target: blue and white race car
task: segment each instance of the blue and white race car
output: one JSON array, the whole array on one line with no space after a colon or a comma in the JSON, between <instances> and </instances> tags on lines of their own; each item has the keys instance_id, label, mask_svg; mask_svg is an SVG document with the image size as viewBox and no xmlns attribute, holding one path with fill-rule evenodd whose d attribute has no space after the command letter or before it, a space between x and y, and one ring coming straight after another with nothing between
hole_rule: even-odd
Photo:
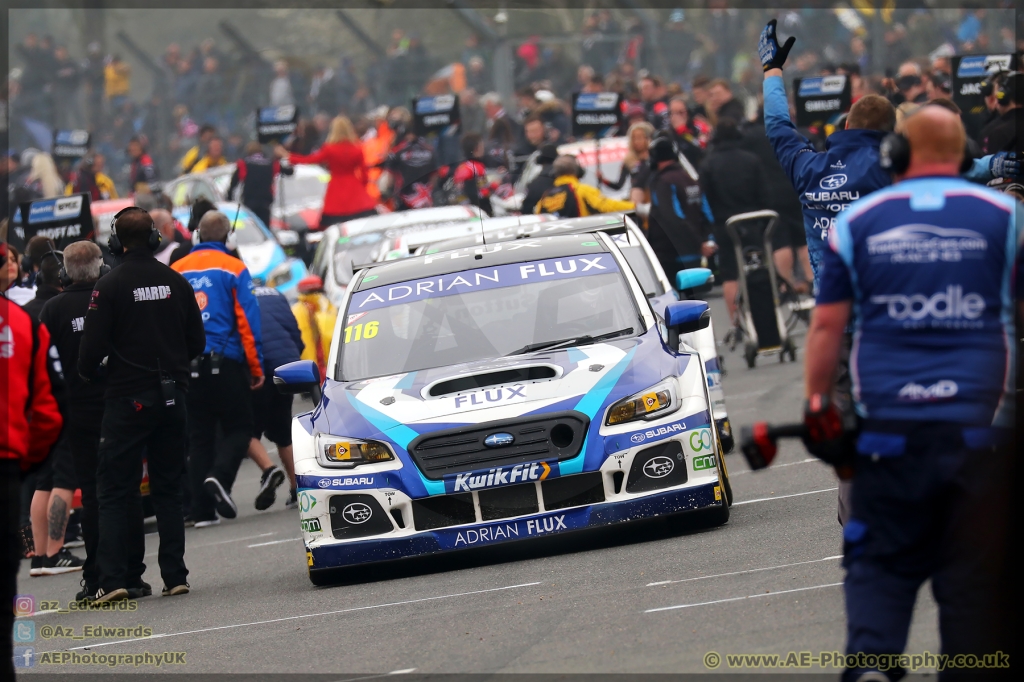
<instances>
[{"instance_id":1,"label":"blue and white race car","mask_svg":"<svg viewBox=\"0 0 1024 682\"><path fill-rule=\"evenodd\" d=\"M301 524L311 580L316 584L330 582L332 569L512 541L667 514L703 510L713 525L727 522L731 495L717 430L712 419L704 365L695 349L678 342L679 336L706 327L711 317L704 301L671 301L659 319L623 254L608 234L597 233L520 240L399 260L359 270L347 290L328 363L331 375L322 381L315 363L304 361L278 367L274 382L285 392L313 392L316 408L292 421Z\"/></svg>"}]
</instances>

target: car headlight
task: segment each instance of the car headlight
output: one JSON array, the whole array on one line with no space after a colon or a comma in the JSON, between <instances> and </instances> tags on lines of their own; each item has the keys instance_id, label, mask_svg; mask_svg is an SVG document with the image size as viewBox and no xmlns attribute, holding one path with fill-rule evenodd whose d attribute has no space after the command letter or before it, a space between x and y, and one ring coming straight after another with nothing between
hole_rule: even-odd
<instances>
[{"instance_id":1,"label":"car headlight","mask_svg":"<svg viewBox=\"0 0 1024 682\"><path fill-rule=\"evenodd\" d=\"M315 453L318 463L325 467L336 468L351 468L364 464L391 461L396 458L387 445L378 441L349 439L320 435L317 440Z\"/></svg>"},{"instance_id":2,"label":"car headlight","mask_svg":"<svg viewBox=\"0 0 1024 682\"><path fill-rule=\"evenodd\" d=\"M615 425L640 420L648 420L662 417L679 409L680 403L676 396L675 381L674 377L665 380L643 391L639 392L612 405L608 410L606 420L606 425Z\"/></svg>"},{"instance_id":3,"label":"car headlight","mask_svg":"<svg viewBox=\"0 0 1024 682\"><path fill-rule=\"evenodd\" d=\"M267 286L271 288L276 288L288 282L292 277L292 270L291 263L287 261L280 264L273 269L267 279Z\"/></svg>"}]
</instances>

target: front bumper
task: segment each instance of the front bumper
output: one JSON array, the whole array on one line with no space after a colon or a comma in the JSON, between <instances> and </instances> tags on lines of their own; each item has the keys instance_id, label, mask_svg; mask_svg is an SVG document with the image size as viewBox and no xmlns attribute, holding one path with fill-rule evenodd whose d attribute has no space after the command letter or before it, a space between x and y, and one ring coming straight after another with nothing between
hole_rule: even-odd
<instances>
[{"instance_id":1,"label":"front bumper","mask_svg":"<svg viewBox=\"0 0 1024 682\"><path fill-rule=\"evenodd\" d=\"M321 570L428 555L532 538L689 511L711 508L726 504L719 481L660 491L624 500L612 501L542 513L505 520L486 522L438 529L397 537L381 537L358 541L327 543L307 549L307 558L311 573Z\"/></svg>"}]
</instances>

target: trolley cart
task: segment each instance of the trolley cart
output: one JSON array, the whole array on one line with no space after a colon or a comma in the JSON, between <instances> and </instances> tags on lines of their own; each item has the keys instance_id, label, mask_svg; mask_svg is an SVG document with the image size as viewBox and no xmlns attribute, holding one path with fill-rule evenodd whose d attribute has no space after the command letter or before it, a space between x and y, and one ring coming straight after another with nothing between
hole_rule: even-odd
<instances>
[{"instance_id":1,"label":"trolley cart","mask_svg":"<svg viewBox=\"0 0 1024 682\"><path fill-rule=\"evenodd\" d=\"M744 344L744 356L749 368L755 367L758 356L778 354L781 363L788 354L791 361L796 361L796 347L789 335L786 317L779 301L778 282L772 257L771 236L780 216L775 211L764 210L739 214L727 220L725 229L733 243L739 271L738 283L739 291L735 327L731 336L733 349L742 340ZM767 225L761 234L759 224L765 221Z\"/></svg>"}]
</instances>

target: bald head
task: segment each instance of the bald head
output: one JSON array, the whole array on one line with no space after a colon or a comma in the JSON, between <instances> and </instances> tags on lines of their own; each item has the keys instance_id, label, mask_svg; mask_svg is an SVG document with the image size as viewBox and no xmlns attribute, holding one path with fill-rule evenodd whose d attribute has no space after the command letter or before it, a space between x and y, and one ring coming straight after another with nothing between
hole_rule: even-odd
<instances>
[{"instance_id":1,"label":"bald head","mask_svg":"<svg viewBox=\"0 0 1024 682\"><path fill-rule=\"evenodd\" d=\"M926 105L913 112L904 122L903 133L910 143L911 155L910 171L922 166L951 165L955 170L959 168L963 158L966 140L965 130L959 117L949 109L934 105Z\"/></svg>"},{"instance_id":2,"label":"bald head","mask_svg":"<svg viewBox=\"0 0 1024 682\"><path fill-rule=\"evenodd\" d=\"M230 221L226 215L219 211L213 210L204 214L199 223L200 238L202 242L225 242L230 229Z\"/></svg>"},{"instance_id":3,"label":"bald head","mask_svg":"<svg viewBox=\"0 0 1024 682\"><path fill-rule=\"evenodd\" d=\"M172 216L166 209L155 209L149 212L154 222L154 226L165 240L173 240L175 230Z\"/></svg>"}]
</instances>

